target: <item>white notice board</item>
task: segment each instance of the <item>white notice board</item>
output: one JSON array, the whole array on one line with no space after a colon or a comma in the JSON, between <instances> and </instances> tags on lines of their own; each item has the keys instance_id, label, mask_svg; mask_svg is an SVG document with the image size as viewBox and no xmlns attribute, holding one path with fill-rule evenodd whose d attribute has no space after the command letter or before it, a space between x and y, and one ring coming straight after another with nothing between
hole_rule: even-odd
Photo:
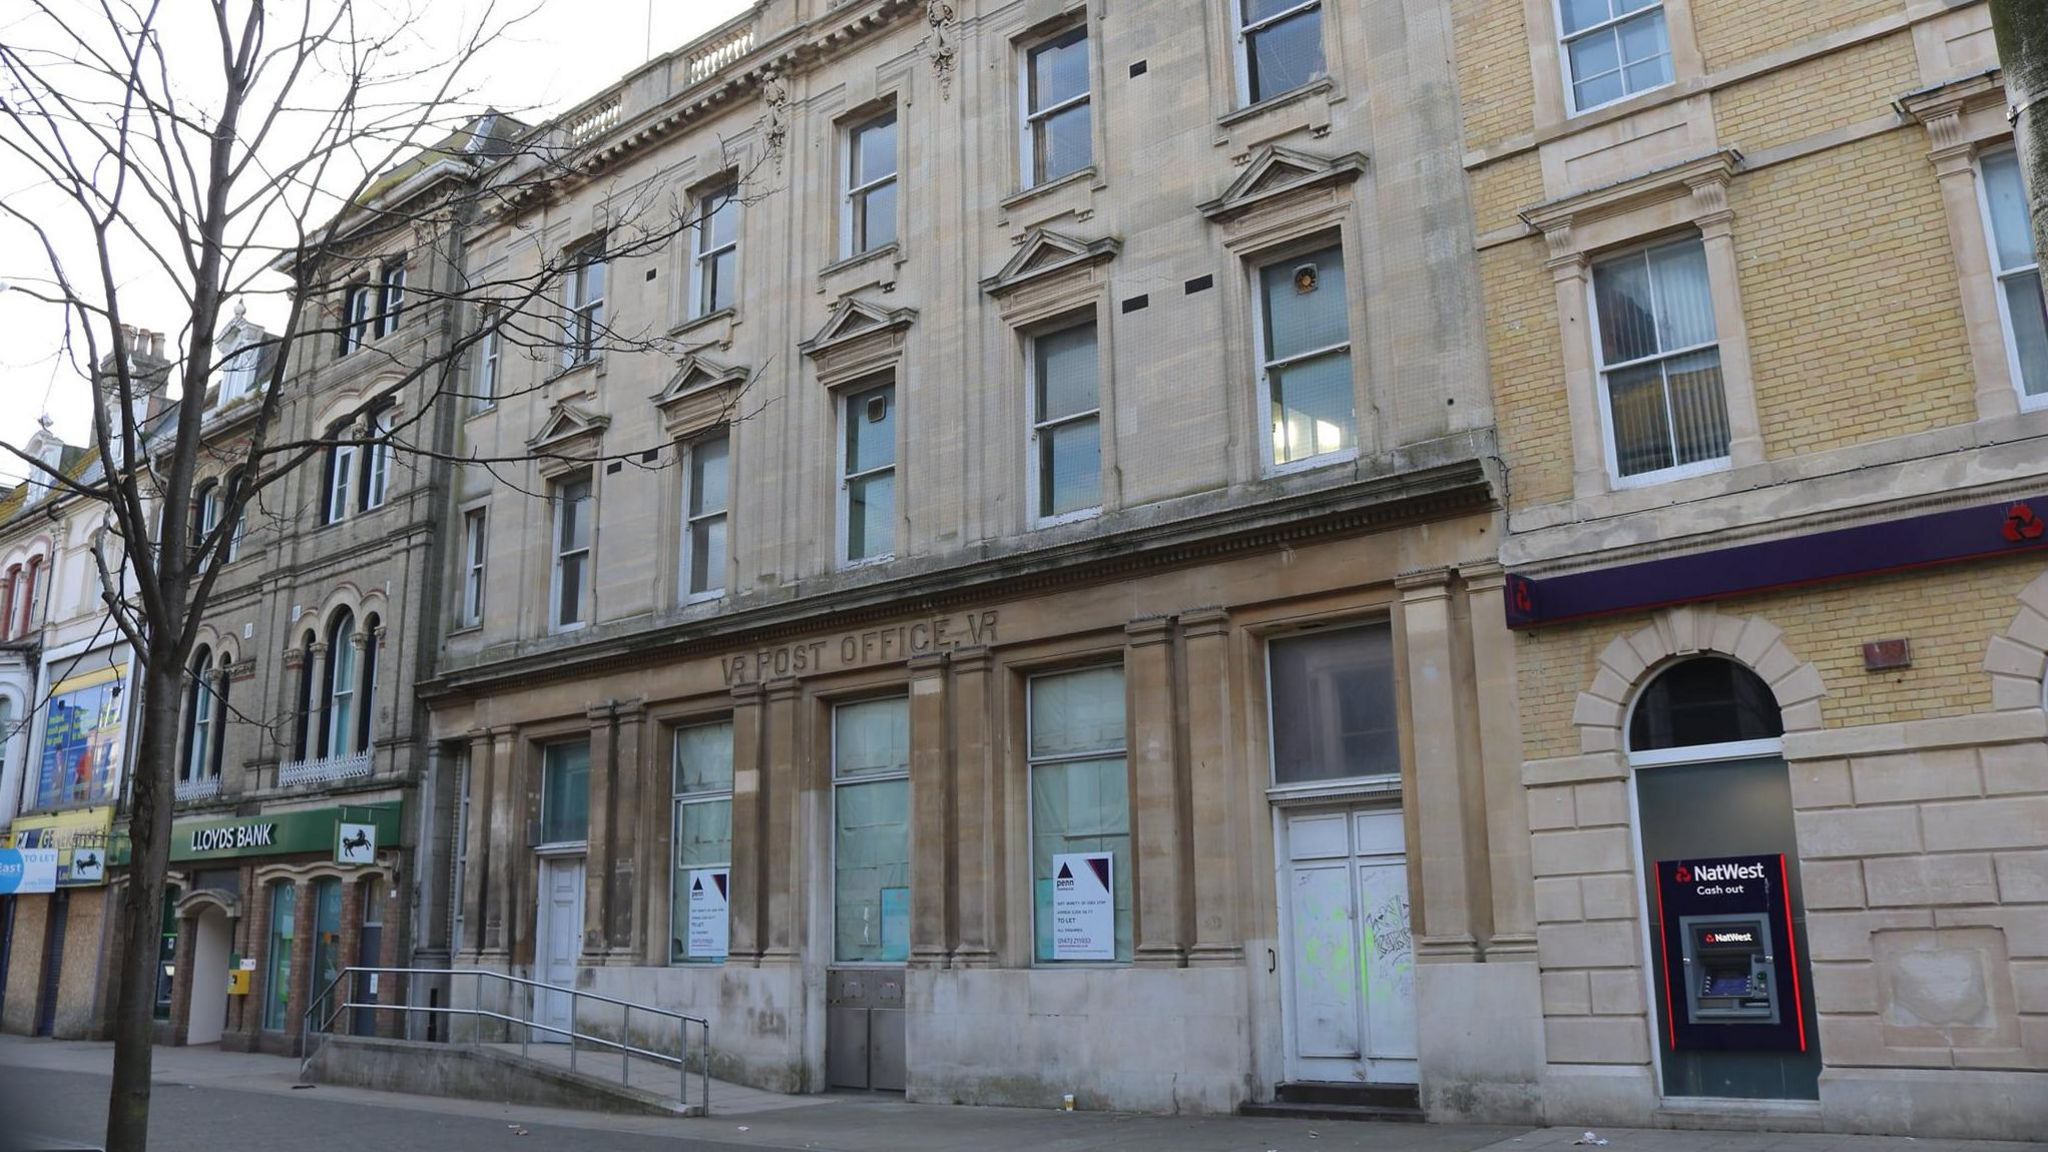
<instances>
[{"instance_id":1,"label":"white notice board","mask_svg":"<svg viewBox=\"0 0 2048 1152\"><path fill-rule=\"evenodd\" d=\"M1056 960L1116 960L1116 944L1113 873L1115 860L1110 852L1056 854L1053 858L1052 931L1052 958Z\"/></svg>"}]
</instances>

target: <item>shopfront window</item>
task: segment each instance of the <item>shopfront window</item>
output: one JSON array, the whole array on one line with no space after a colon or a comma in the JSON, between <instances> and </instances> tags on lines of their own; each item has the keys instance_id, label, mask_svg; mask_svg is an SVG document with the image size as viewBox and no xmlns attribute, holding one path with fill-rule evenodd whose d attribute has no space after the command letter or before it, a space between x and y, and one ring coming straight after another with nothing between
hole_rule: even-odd
<instances>
[{"instance_id":1,"label":"shopfront window","mask_svg":"<svg viewBox=\"0 0 2048 1152\"><path fill-rule=\"evenodd\" d=\"M902 962L909 955L908 700L902 697L839 705L833 715L835 960L843 962Z\"/></svg>"},{"instance_id":2,"label":"shopfront window","mask_svg":"<svg viewBox=\"0 0 2048 1152\"><path fill-rule=\"evenodd\" d=\"M1098 668L1032 678L1029 684L1029 759L1036 960L1043 962L1071 960L1129 961L1132 954L1132 907L1129 781L1127 761L1124 676L1121 668ZM1104 955L1100 940L1088 940L1090 916L1099 915L1087 897L1102 880L1103 855L1109 856L1107 867L1113 914L1113 955ZM1056 934L1056 923L1063 921L1069 926Z\"/></svg>"},{"instance_id":3,"label":"shopfront window","mask_svg":"<svg viewBox=\"0 0 2048 1152\"><path fill-rule=\"evenodd\" d=\"M312 1022L315 1031L327 1031L336 1006L346 998L347 990L335 986L343 965L340 939L341 925L342 885L339 879L327 878L315 882L313 890L316 917L312 959L312 980L307 1002L314 1007Z\"/></svg>"},{"instance_id":4,"label":"shopfront window","mask_svg":"<svg viewBox=\"0 0 2048 1152\"><path fill-rule=\"evenodd\" d=\"M671 962L719 962L727 956L732 829L733 728L730 721L681 727L675 730L673 773L675 857L672 876Z\"/></svg>"},{"instance_id":5,"label":"shopfront window","mask_svg":"<svg viewBox=\"0 0 2048 1152\"><path fill-rule=\"evenodd\" d=\"M292 969L291 955L294 947L296 888L289 882L280 882L270 886L270 933L268 945L269 970L264 992L263 1027L267 1030L280 1031L287 1027Z\"/></svg>"},{"instance_id":6,"label":"shopfront window","mask_svg":"<svg viewBox=\"0 0 2048 1152\"><path fill-rule=\"evenodd\" d=\"M1274 781L1281 786L1360 777L1397 775L1400 769L1393 646L1390 625L1381 623L1309 633L1272 641L1269 647Z\"/></svg>"},{"instance_id":7,"label":"shopfront window","mask_svg":"<svg viewBox=\"0 0 2048 1152\"><path fill-rule=\"evenodd\" d=\"M587 741L549 745L544 752L540 840L542 844L579 843L588 840L588 814L589 746Z\"/></svg>"}]
</instances>

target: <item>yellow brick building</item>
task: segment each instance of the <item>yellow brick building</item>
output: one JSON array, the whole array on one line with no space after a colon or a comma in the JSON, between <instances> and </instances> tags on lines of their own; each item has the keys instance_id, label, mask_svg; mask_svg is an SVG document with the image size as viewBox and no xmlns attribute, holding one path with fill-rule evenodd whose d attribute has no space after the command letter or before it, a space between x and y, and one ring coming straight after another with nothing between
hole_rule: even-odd
<instances>
[{"instance_id":1,"label":"yellow brick building","mask_svg":"<svg viewBox=\"0 0 2048 1152\"><path fill-rule=\"evenodd\" d=\"M2048 622L2048 339L1986 5L1906 0L1461 0L1452 7L1467 173L1485 298L1487 355L1507 476L1507 568L1543 1016L1542 1108L1552 1122L1767 1127L2012 1138L2048 1132L2048 733L2042 685Z\"/></svg>"}]
</instances>

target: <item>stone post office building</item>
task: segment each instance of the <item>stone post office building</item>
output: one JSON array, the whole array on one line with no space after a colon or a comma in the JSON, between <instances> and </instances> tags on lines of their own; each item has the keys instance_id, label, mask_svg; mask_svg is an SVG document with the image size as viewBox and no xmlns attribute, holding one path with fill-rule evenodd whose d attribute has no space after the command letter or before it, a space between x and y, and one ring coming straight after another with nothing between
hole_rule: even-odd
<instances>
[{"instance_id":1,"label":"stone post office building","mask_svg":"<svg viewBox=\"0 0 2048 1152\"><path fill-rule=\"evenodd\" d=\"M772 0L680 52L660 58L550 127L563 175L518 188L472 236L472 275L511 282L551 264L568 270L562 299L527 309L477 350L458 451L530 464L461 469L452 498L447 636L426 696L433 739L464 766L458 960L709 1016L717 1074L779 1089L896 1088L917 1100L1225 1111L1293 1080L1377 1085L1440 1114L1531 1116L1540 1049L1534 913L1496 524L1502 492L1481 343L1480 276L1460 180L1448 11L1383 5ZM569 1001L543 995L534 1010L560 1027Z\"/></svg>"}]
</instances>

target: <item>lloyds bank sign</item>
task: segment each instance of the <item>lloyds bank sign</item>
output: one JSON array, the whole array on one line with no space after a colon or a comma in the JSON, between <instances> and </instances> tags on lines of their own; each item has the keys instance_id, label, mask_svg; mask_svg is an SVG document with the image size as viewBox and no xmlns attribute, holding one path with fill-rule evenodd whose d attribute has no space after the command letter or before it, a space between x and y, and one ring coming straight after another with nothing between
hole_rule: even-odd
<instances>
[{"instance_id":1,"label":"lloyds bank sign","mask_svg":"<svg viewBox=\"0 0 2048 1152\"><path fill-rule=\"evenodd\" d=\"M339 806L220 819L176 823L173 828L170 859L175 862L299 854L336 856L342 825L374 827L369 844L398 845L402 806L395 804Z\"/></svg>"}]
</instances>

